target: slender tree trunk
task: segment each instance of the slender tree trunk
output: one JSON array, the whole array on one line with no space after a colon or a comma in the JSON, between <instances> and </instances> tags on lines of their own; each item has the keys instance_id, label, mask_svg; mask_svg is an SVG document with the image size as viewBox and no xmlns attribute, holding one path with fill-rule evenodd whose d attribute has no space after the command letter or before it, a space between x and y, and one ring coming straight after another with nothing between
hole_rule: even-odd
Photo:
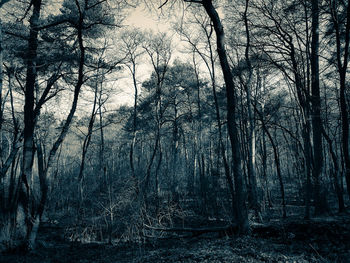
<instances>
[{"instance_id":1,"label":"slender tree trunk","mask_svg":"<svg viewBox=\"0 0 350 263\"><path fill-rule=\"evenodd\" d=\"M248 13L249 0L246 0L245 10L243 15L245 27L246 35L246 42L245 57L248 69L248 78L245 84L244 83L246 93L247 101L247 107L249 127L248 134L247 133L248 141L248 164L249 190L250 198L252 206L256 213L256 215L259 221L262 221L261 214L260 215L261 210L257 190L257 182L256 177L254 160L255 144L255 140L254 136L255 132L255 121L253 117L252 107L251 103L251 82L253 73L253 69L251 63L249 55L250 45L250 34L249 30L247 13Z\"/></svg>"},{"instance_id":2,"label":"slender tree trunk","mask_svg":"<svg viewBox=\"0 0 350 263\"><path fill-rule=\"evenodd\" d=\"M0 18L0 136L1 136L3 117L2 99L3 81L3 53L2 40L3 42L2 33L2 22ZM0 158L2 154L2 145L0 145Z\"/></svg>"},{"instance_id":3,"label":"slender tree trunk","mask_svg":"<svg viewBox=\"0 0 350 263\"><path fill-rule=\"evenodd\" d=\"M336 8L336 1L331 1L330 7L332 19L333 25L334 23L336 42L337 66L339 74L340 80L340 105L341 119L342 141L342 149L344 158L345 168L345 175L347 187L348 194L350 198L350 166L349 143L349 128L348 111L348 107L346 99L346 78L348 63L349 52L350 36L350 0L347 1L346 21L346 25L344 34L345 36L343 62L341 56L342 51L341 46L341 37L342 39Z\"/></svg>"},{"instance_id":4,"label":"slender tree trunk","mask_svg":"<svg viewBox=\"0 0 350 263\"><path fill-rule=\"evenodd\" d=\"M162 126L163 115L162 102L162 85L167 69L170 58L170 52L163 57L155 50L156 58L154 58L154 53L148 47L144 47L150 58L153 66L154 72L155 70L157 80L156 87L156 103L155 107L156 123L156 135L153 149L149 163L147 167L146 174L145 183L143 189L144 197L149 184L152 166L156 156L158 149L160 146L160 138L161 134L160 134ZM158 160L162 161L162 157ZM161 64L162 61L165 64ZM169 57L166 56L169 55ZM147 206L147 201L146 204Z\"/></svg>"},{"instance_id":5,"label":"slender tree trunk","mask_svg":"<svg viewBox=\"0 0 350 263\"><path fill-rule=\"evenodd\" d=\"M266 198L268 202L268 206L271 207L272 207L272 202L270 194L269 185L267 177L267 158L266 139L266 133L264 129L262 132L262 143L261 141L262 147L261 145L262 149L262 177L264 178L265 186Z\"/></svg>"},{"instance_id":6,"label":"slender tree trunk","mask_svg":"<svg viewBox=\"0 0 350 263\"><path fill-rule=\"evenodd\" d=\"M150 179L152 166L157 153L160 142L160 133L159 126L158 126L156 135L154 145L151 156L150 160L147 167L144 188L143 190L146 191L149 186Z\"/></svg>"},{"instance_id":7,"label":"slender tree trunk","mask_svg":"<svg viewBox=\"0 0 350 263\"><path fill-rule=\"evenodd\" d=\"M177 119L178 118L177 107L176 95L175 94L173 104L174 102L174 112L173 129L173 133L172 152L173 156L172 157L172 170L173 168L172 175L172 193L173 199L176 203L177 202L179 201L178 194L176 187L178 185L177 181L178 167L178 154L179 134L179 129Z\"/></svg>"},{"instance_id":8,"label":"slender tree trunk","mask_svg":"<svg viewBox=\"0 0 350 263\"><path fill-rule=\"evenodd\" d=\"M293 44L292 39L290 39L290 50L291 48L290 57L292 62L295 84L297 95L298 100L300 104L301 110L302 126L302 135L304 143L305 170L306 176L305 201L305 218L310 218L310 206L312 190L311 172L312 154L312 148L310 132L311 132L310 117L310 107L308 99L309 97L309 90L308 86L303 85L301 76L298 69L298 65L295 52L295 48Z\"/></svg>"},{"instance_id":9,"label":"slender tree trunk","mask_svg":"<svg viewBox=\"0 0 350 263\"><path fill-rule=\"evenodd\" d=\"M193 197L194 191L195 191L194 186L197 164L197 158L196 156L200 154L202 151L202 112L201 107L200 86L199 73L197 69L197 66L195 58L195 51L193 51L193 67L195 72L196 80L196 101L198 109L198 115L197 113L198 122L197 133L192 135L193 148L192 146L193 155L192 153L193 159L193 169L192 169L190 178L189 183L190 187L189 188L189 192L191 193L191 197ZM193 131L195 129L194 122L192 119L192 127ZM192 108L191 111L192 113Z\"/></svg>"},{"instance_id":10,"label":"slender tree trunk","mask_svg":"<svg viewBox=\"0 0 350 263\"><path fill-rule=\"evenodd\" d=\"M304 147L305 167L306 178L305 199L305 218L308 219L310 218L310 207L312 190L311 173L311 158L312 160L311 154L310 131L310 124L309 120L306 120L306 122L303 126L302 134L304 143Z\"/></svg>"},{"instance_id":11,"label":"slender tree trunk","mask_svg":"<svg viewBox=\"0 0 350 263\"><path fill-rule=\"evenodd\" d=\"M80 92L81 88L84 83L84 77L85 55L85 50L83 36L83 24L85 13L81 12L80 6L78 7L79 13L79 19L78 23L76 27L77 31L77 39L80 53L78 65L78 77L77 82L74 89L74 95L73 100L70 111L64 124L58 137L54 143L50 151L47 162L45 172L49 169L53 158L54 158L59 147L64 140L68 132L69 128L74 116L77 106ZM76 3L78 6L79 4L77 1Z\"/></svg>"},{"instance_id":12,"label":"slender tree trunk","mask_svg":"<svg viewBox=\"0 0 350 263\"><path fill-rule=\"evenodd\" d=\"M334 184L338 200L338 208L340 213L345 211L345 207L344 203L343 192L339 183L339 168L337 158L335 153L333 147L332 141L324 129L322 129L322 133L327 142L329 146L329 150L333 163L333 170L334 168L333 174Z\"/></svg>"},{"instance_id":13,"label":"slender tree trunk","mask_svg":"<svg viewBox=\"0 0 350 263\"><path fill-rule=\"evenodd\" d=\"M103 123L102 104L102 89L100 89L98 104L99 104L99 118L100 134L100 138L101 142L100 145L99 164L100 172L102 177L100 183L100 191L103 189L105 189L107 185L107 180L106 176L107 168L105 162L104 153L105 155L105 145L104 136Z\"/></svg>"},{"instance_id":14,"label":"slender tree trunk","mask_svg":"<svg viewBox=\"0 0 350 263\"><path fill-rule=\"evenodd\" d=\"M16 207L17 201L17 196L18 190L17 188L18 184L17 171L19 166L20 160L20 155L18 155L18 157L14 159L13 160L11 166L10 177L10 181L8 198L8 202L7 206L9 209L10 214L15 214Z\"/></svg>"},{"instance_id":15,"label":"slender tree trunk","mask_svg":"<svg viewBox=\"0 0 350 263\"><path fill-rule=\"evenodd\" d=\"M18 122L15 116L14 102L12 86L12 79L13 73L11 69L8 69L8 85L10 97L11 113L12 121L14 129L13 136L11 151L10 152L5 163L3 163L1 168L0 171L0 179L2 179L6 174L11 165L15 162L17 154L21 145L21 139L23 136L23 132L19 137L19 127Z\"/></svg>"},{"instance_id":16,"label":"slender tree trunk","mask_svg":"<svg viewBox=\"0 0 350 263\"><path fill-rule=\"evenodd\" d=\"M29 238L28 242L34 246L35 242L39 228L39 226L44 210L47 199L48 191L48 184L45 171L44 170L44 159L42 147L40 142L36 142L37 150L38 174L39 174L40 190L41 196L38 205L37 211L35 211L35 216L33 216L32 223L33 224Z\"/></svg>"},{"instance_id":17,"label":"slender tree trunk","mask_svg":"<svg viewBox=\"0 0 350 263\"><path fill-rule=\"evenodd\" d=\"M208 205L207 198L206 188L205 175L205 170L206 172L205 165L205 160L204 155L205 154L202 153L198 154L198 165L199 177L200 195L202 204L201 206L201 210L203 214L205 214L207 210L207 203Z\"/></svg>"},{"instance_id":18,"label":"slender tree trunk","mask_svg":"<svg viewBox=\"0 0 350 263\"><path fill-rule=\"evenodd\" d=\"M37 26L39 22L41 4L41 0L32 0L33 12L29 22L30 24L30 30L28 42L28 50L27 67L25 91L24 119L23 146L23 156L22 167L20 196L19 200L25 214L26 234L24 246L25 249L30 250L34 248L34 241L31 235L33 228L35 230L37 222L35 218L32 217L32 213L31 188L29 181L32 177L33 160L35 148L34 145L34 127L35 123L34 116L34 100L35 84L37 75L36 68L36 63L38 43L38 33Z\"/></svg>"},{"instance_id":19,"label":"slender tree trunk","mask_svg":"<svg viewBox=\"0 0 350 263\"><path fill-rule=\"evenodd\" d=\"M287 216L286 210L285 193L284 184L282 175L281 171L279 153L278 148L273 138L262 117L262 114L257 110L259 109L255 108L256 113L258 114L264 130L270 141L271 145L273 149L274 157L276 168L277 175L279 182L281 195L282 201L282 208L283 218L286 218Z\"/></svg>"},{"instance_id":20,"label":"slender tree trunk","mask_svg":"<svg viewBox=\"0 0 350 263\"><path fill-rule=\"evenodd\" d=\"M226 86L227 106L227 121L229 137L230 137L231 147L234 165L233 169L233 173L235 180L235 186L236 214L239 231L241 233L246 233L250 231L248 219L248 214L246 204L246 193L243 179L241 163L242 162L239 146L239 140L236 111L236 96L232 73L228 61L224 44L224 30L218 14L213 5L211 0L203 0L202 3L213 24L216 33L217 41L217 50Z\"/></svg>"},{"instance_id":21,"label":"slender tree trunk","mask_svg":"<svg viewBox=\"0 0 350 263\"><path fill-rule=\"evenodd\" d=\"M207 68L211 78L211 83L214 101L216 118L217 123L218 127L219 143L219 149L222 159L224 165L225 177L229 188L232 201L232 209L233 217L235 217L235 196L234 185L231 174L230 169L226 155L226 148L223 141L222 127L220 110L218 101L217 97L216 86L216 75L214 54L211 42L211 38L213 30L211 26L209 33L206 28L206 27L202 25L205 34L208 42L209 54L209 61L207 61L206 56L198 50L197 46L188 39L189 43L193 46L194 50L198 53L204 62ZM199 128L200 137L199 142L199 151L200 153L202 148L201 143L202 139L201 134L202 127L201 118L199 90L199 81L196 73L197 78L197 82L198 88L197 90L199 118L200 123Z\"/></svg>"},{"instance_id":22,"label":"slender tree trunk","mask_svg":"<svg viewBox=\"0 0 350 263\"><path fill-rule=\"evenodd\" d=\"M311 87L312 117L313 141L313 155L314 159L313 164L312 174L314 181L314 192L315 214L323 214L327 213L327 208L326 199L322 198L322 194L326 194L321 190L321 175L323 163L322 136L321 108L320 90L319 83L319 7L318 0L312 0L312 31L311 54L311 74L312 78Z\"/></svg>"},{"instance_id":23,"label":"slender tree trunk","mask_svg":"<svg viewBox=\"0 0 350 263\"><path fill-rule=\"evenodd\" d=\"M263 128L261 137L262 143L262 147L261 145L262 151L262 166L263 172L262 172L265 183L266 193L266 198L268 202L269 207L271 208L272 206L271 194L270 193L268 180L267 175L267 156L266 137L266 133L264 129ZM260 73L258 69L257 74L257 85L260 86L260 89L263 94L265 91L265 81L260 77ZM263 98L261 105L262 110L261 113L261 118L264 119L265 113L265 99Z\"/></svg>"},{"instance_id":24,"label":"slender tree trunk","mask_svg":"<svg viewBox=\"0 0 350 263\"><path fill-rule=\"evenodd\" d=\"M132 138L130 146L129 158L132 178L134 180L136 195L139 191L138 186L138 181L136 177L135 171L134 160L134 152L136 140L137 122L137 109L138 91L136 77L136 68L135 61L132 60L132 65L130 69L132 75L134 90L134 96L133 117Z\"/></svg>"},{"instance_id":25,"label":"slender tree trunk","mask_svg":"<svg viewBox=\"0 0 350 263\"><path fill-rule=\"evenodd\" d=\"M216 76L214 56L211 43L210 40L211 32L209 35L206 31L209 46L210 56L210 61L211 71L208 64L208 69L211 73L212 89L215 107L216 119L218 127L219 139L219 147L223 162L224 165L225 177L228 184L231 196L232 202L232 209L233 217L236 217L235 208L235 199L234 182L233 182L231 174L230 169L226 155L226 148L223 142L222 125L221 121L221 117L219 105L217 97L216 86Z\"/></svg>"},{"instance_id":26,"label":"slender tree trunk","mask_svg":"<svg viewBox=\"0 0 350 263\"><path fill-rule=\"evenodd\" d=\"M159 198L160 187L159 184L159 174L163 158L163 155L161 143L159 145L159 155L158 162L156 167L155 176L155 188L156 208L157 213L158 215L159 205L160 205Z\"/></svg>"},{"instance_id":27,"label":"slender tree trunk","mask_svg":"<svg viewBox=\"0 0 350 263\"><path fill-rule=\"evenodd\" d=\"M80 201L80 205L79 207L80 209L83 201L83 193L84 185L83 187L84 176L85 160L86 156L90 143L94 125L95 120L97 112L96 108L97 102L98 89L98 85L97 83L95 84L94 99L93 106L89 122L88 127L87 135L85 136L83 144L82 153L78 178L79 183Z\"/></svg>"}]
</instances>

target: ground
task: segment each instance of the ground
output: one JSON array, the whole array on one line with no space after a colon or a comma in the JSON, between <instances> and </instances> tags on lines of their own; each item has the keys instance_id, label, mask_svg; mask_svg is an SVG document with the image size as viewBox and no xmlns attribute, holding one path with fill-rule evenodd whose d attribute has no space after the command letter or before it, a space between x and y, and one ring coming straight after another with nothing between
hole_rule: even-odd
<instances>
[{"instance_id":1,"label":"ground","mask_svg":"<svg viewBox=\"0 0 350 263\"><path fill-rule=\"evenodd\" d=\"M21 254L20 252L0 254L0 262L7 263L15 262L42 263L49 262L53 263L80 262L102 262L106 263L115 262L235 262L277 262L290 263L295 262L299 263L306 262L350 262L350 217L345 215L328 218L319 218L308 221L300 220L292 220L278 221L265 225L255 225L250 236L228 236L221 234L210 233L195 237L177 237L173 235L164 239L155 239L142 244L124 243L120 242L112 245L97 243L82 244L78 242L70 242L64 238L62 227L56 225L44 224L39 233L36 251L26 254Z\"/></svg>"}]
</instances>

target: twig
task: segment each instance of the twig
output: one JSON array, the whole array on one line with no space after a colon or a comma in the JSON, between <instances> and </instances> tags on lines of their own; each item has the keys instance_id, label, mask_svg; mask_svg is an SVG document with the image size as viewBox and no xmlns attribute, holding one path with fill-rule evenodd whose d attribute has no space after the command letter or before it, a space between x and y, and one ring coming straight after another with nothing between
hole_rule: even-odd
<instances>
[{"instance_id":1,"label":"twig","mask_svg":"<svg viewBox=\"0 0 350 263\"><path fill-rule=\"evenodd\" d=\"M313 249L323 262L327 262L319 253L312 245L313 244L309 243L309 246Z\"/></svg>"},{"instance_id":2,"label":"twig","mask_svg":"<svg viewBox=\"0 0 350 263\"><path fill-rule=\"evenodd\" d=\"M165 5L167 4L168 0L166 0L162 5L157 8L160 9Z\"/></svg>"}]
</instances>

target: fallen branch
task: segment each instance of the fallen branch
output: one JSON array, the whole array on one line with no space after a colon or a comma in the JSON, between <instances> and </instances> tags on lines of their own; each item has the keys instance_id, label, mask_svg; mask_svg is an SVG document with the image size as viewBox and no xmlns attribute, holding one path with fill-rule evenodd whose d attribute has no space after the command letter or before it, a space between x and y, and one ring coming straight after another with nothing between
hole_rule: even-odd
<instances>
[{"instance_id":1,"label":"fallen branch","mask_svg":"<svg viewBox=\"0 0 350 263\"><path fill-rule=\"evenodd\" d=\"M237 225L229 225L218 227L195 228L190 228L182 227L184 228L175 227L171 228L159 227L155 227L145 224L144 225L145 227L150 230L168 232L188 232L192 233L192 236L196 236L201 235L207 233L213 233L225 234L229 234L237 232Z\"/></svg>"}]
</instances>

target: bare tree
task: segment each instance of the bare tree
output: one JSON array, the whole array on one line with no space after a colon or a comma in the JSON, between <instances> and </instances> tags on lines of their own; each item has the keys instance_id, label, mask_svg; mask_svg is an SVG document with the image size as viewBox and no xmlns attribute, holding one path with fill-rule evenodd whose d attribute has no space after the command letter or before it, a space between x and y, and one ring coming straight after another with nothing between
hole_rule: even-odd
<instances>
[{"instance_id":1,"label":"bare tree","mask_svg":"<svg viewBox=\"0 0 350 263\"><path fill-rule=\"evenodd\" d=\"M346 14L341 17L345 18L341 23L339 8L342 3L337 1L329 0L328 4L330 12L330 19L332 24L334 28L333 32L335 36L336 46L336 65L339 76L339 84L340 106L342 134L342 148L344 157L345 169L345 175L347 187L348 194L350 197L350 167L349 142L349 130L348 107L346 99L346 78L348 66L349 53L350 37L350 1L343 1L344 5L346 4L346 9L344 6L344 11L346 10ZM345 36L345 40L342 45L342 36Z\"/></svg>"},{"instance_id":2,"label":"bare tree","mask_svg":"<svg viewBox=\"0 0 350 263\"><path fill-rule=\"evenodd\" d=\"M241 164L242 160L239 143L239 130L237 122L237 109L235 85L234 86L233 78L226 52L225 43L224 30L219 16L211 0L192 1L183 0L186 2L192 2L201 4L210 18L216 33L217 46L217 50L226 87L227 107L227 123L229 138L230 138L232 155L234 164L233 171L235 186L236 216L239 232L244 233L249 232L248 215L246 205L246 193Z\"/></svg>"},{"instance_id":3,"label":"bare tree","mask_svg":"<svg viewBox=\"0 0 350 263\"><path fill-rule=\"evenodd\" d=\"M139 31L135 30L136 31L129 31L124 33L121 38L123 45L123 51L126 55L126 59L125 64L130 73L132 77L132 80L134 91L133 120L132 123L132 137L130 147L130 165L132 177L136 185L138 185L137 178L135 172L135 163L134 158L135 150L135 146L137 139L136 135L137 135L138 124L137 121L138 95L139 94L137 78L137 67L140 58L145 51L141 49L143 44L144 38L143 34ZM138 186L135 188L138 189Z\"/></svg>"},{"instance_id":4,"label":"bare tree","mask_svg":"<svg viewBox=\"0 0 350 263\"><path fill-rule=\"evenodd\" d=\"M156 126L156 132L154 145L148 165L146 171L145 186L147 189L150 179L151 169L157 153L159 150L159 156L162 156L160 144L161 143L160 138L161 134L160 134L162 125L163 117L162 92L162 87L165 75L167 71L171 56L171 41L166 34L162 33L157 34L159 35L150 35L147 42L143 46L151 62L156 78L155 88L156 100L155 110ZM158 163L155 176L156 181L158 181L158 174L160 165ZM158 158L159 162L161 162L162 158Z\"/></svg>"}]
</instances>

